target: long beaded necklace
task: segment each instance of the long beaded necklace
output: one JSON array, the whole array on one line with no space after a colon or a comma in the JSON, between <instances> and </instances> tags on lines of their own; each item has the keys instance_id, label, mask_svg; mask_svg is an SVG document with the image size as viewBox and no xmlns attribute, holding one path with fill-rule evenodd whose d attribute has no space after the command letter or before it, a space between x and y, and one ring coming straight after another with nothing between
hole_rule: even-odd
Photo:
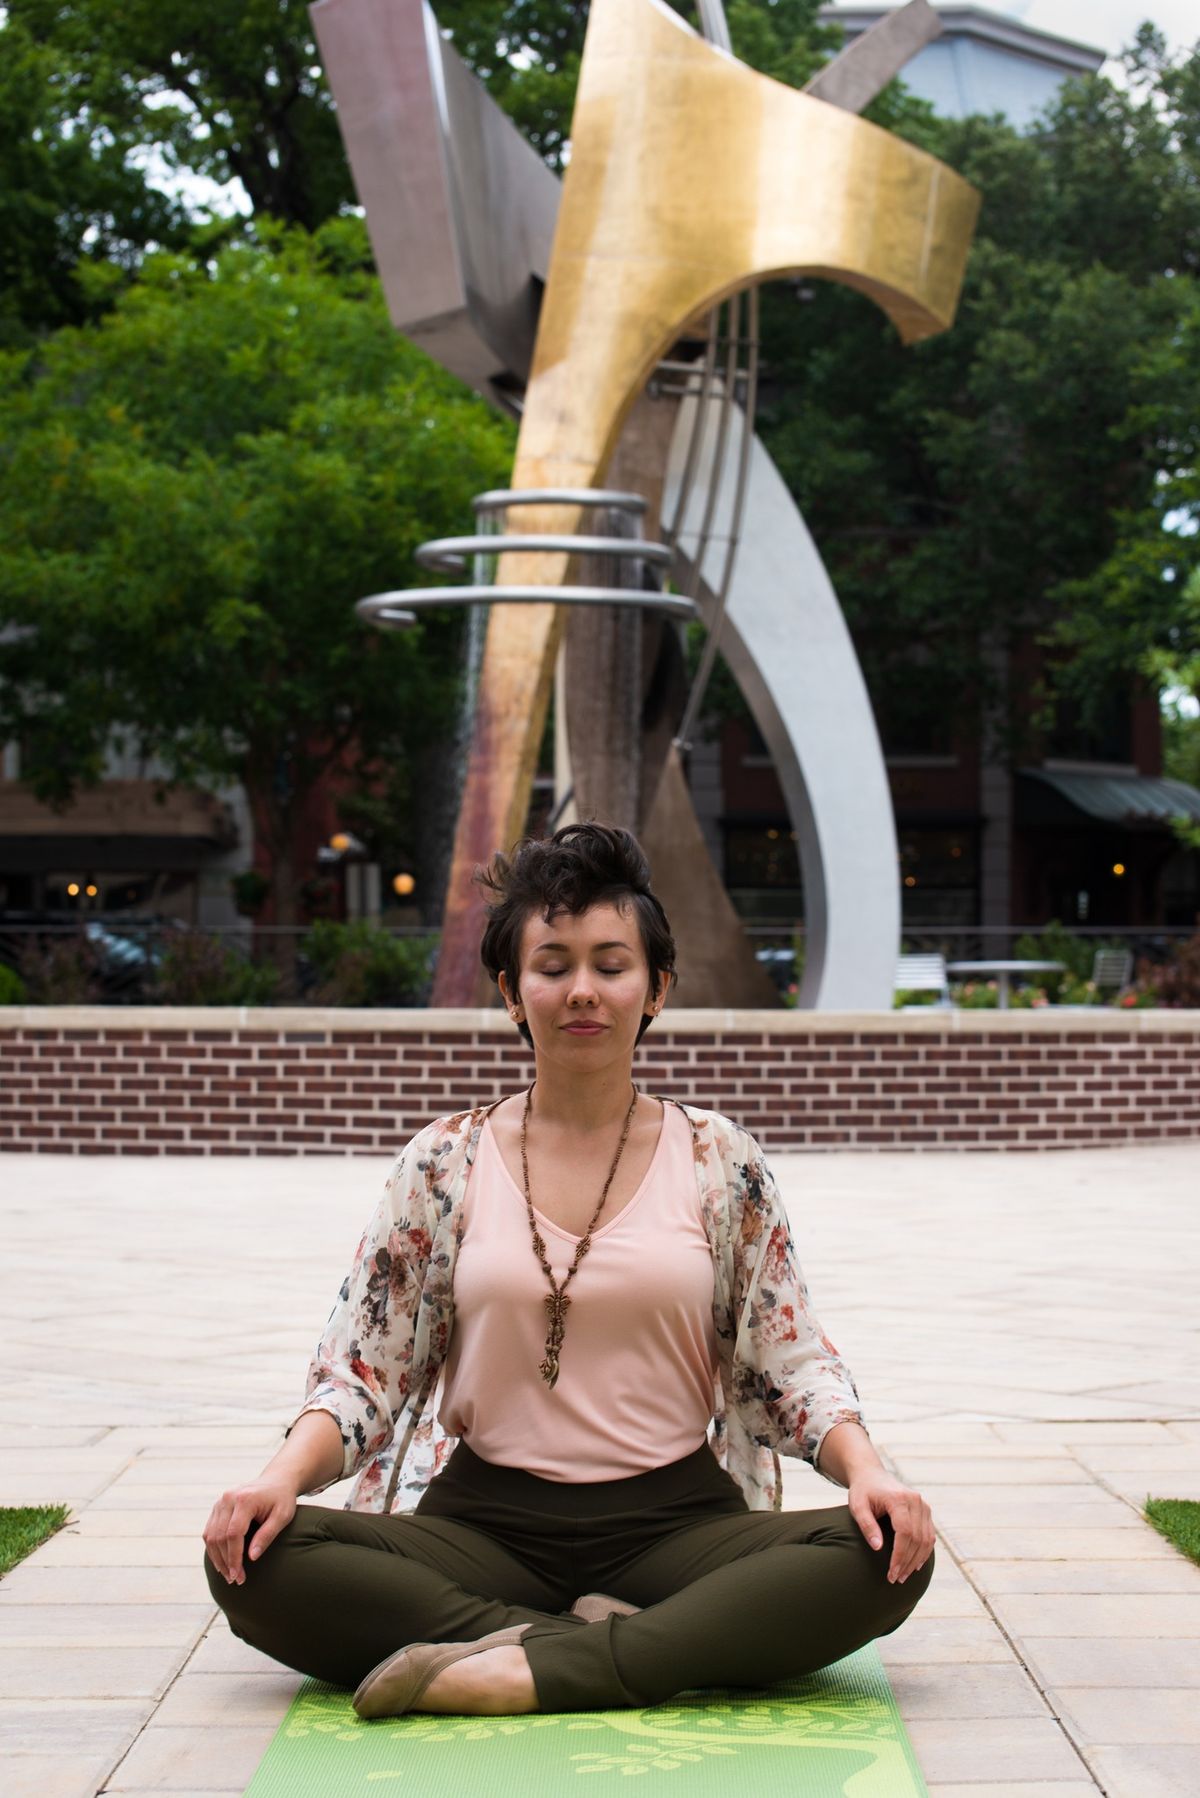
<instances>
[{"instance_id":1,"label":"long beaded necklace","mask_svg":"<svg viewBox=\"0 0 1200 1798\"><path fill-rule=\"evenodd\" d=\"M537 1227L531 1196L527 1154L527 1128L534 1082L527 1091L521 1126L521 1155L525 1196L534 1252L549 1283L551 1290L544 1300L549 1320L544 1359L539 1365L539 1371L551 1390L559 1378L559 1361L565 1326L565 1314L571 1303L566 1291L591 1245L591 1237L601 1214L627 1139L638 1096L638 1086L633 1085L633 1096L625 1119L620 1141L601 1195L585 1234L577 1244L573 1260L560 1286L556 1281L546 1255L545 1243Z\"/></svg>"}]
</instances>

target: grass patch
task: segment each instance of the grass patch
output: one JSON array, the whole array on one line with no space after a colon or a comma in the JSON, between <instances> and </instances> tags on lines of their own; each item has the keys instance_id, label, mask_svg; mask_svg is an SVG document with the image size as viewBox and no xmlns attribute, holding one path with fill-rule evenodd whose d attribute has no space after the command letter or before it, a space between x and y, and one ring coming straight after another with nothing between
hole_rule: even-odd
<instances>
[{"instance_id":1,"label":"grass patch","mask_svg":"<svg viewBox=\"0 0 1200 1798\"><path fill-rule=\"evenodd\" d=\"M0 1577L8 1572L64 1524L69 1514L69 1508L65 1505L22 1507L0 1507Z\"/></svg>"},{"instance_id":2,"label":"grass patch","mask_svg":"<svg viewBox=\"0 0 1200 1798\"><path fill-rule=\"evenodd\" d=\"M1145 1515L1154 1527L1185 1555L1200 1565L1200 1500L1154 1498L1146 1500Z\"/></svg>"}]
</instances>

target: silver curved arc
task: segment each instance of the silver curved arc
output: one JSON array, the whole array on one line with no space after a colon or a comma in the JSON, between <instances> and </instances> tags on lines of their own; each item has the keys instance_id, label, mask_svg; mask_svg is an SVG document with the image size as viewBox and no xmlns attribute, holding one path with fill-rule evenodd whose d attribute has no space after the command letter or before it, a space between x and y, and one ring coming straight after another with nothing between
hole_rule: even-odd
<instances>
[{"instance_id":1,"label":"silver curved arc","mask_svg":"<svg viewBox=\"0 0 1200 1798\"><path fill-rule=\"evenodd\" d=\"M720 642L728 595L741 537L752 446L754 442L753 423L756 411L759 364L759 290L753 287L747 297L747 334L746 383L742 414L735 489L722 573L716 593L704 648L674 741L678 748L686 750L715 664ZM697 579L708 541L702 537L693 565ZM733 404L731 393L726 395L726 404ZM714 478L719 483L722 473L718 470ZM689 588L690 595L695 598L695 588Z\"/></svg>"},{"instance_id":2,"label":"silver curved arc","mask_svg":"<svg viewBox=\"0 0 1200 1798\"><path fill-rule=\"evenodd\" d=\"M717 420L715 445L704 488L704 504L696 543L689 557L694 572L688 596L694 598L699 575L711 538L719 493L724 479L725 456L737 377L740 336L741 298L735 295L728 303L726 318L727 331L725 372L717 406ZM701 447L705 436L702 429L700 435Z\"/></svg>"},{"instance_id":3,"label":"silver curved arc","mask_svg":"<svg viewBox=\"0 0 1200 1798\"><path fill-rule=\"evenodd\" d=\"M675 543L688 508L701 446L700 440L708 419L708 402L713 390L719 338L721 308L718 304L709 315L705 351L700 373L699 403L693 413L693 428L687 447L684 472L670 525L666 521L665 495L663 509L663 533L668 542ZM722 0L698 0L697 8L701 34L716 47L732 55L731 39Z\"/></svg>"},{"instance_id":4,"label":"silver curved arc","mask_svg":"<svg viewBox=\"0 0 1200 1798\"><path fill-rule=\"evenodd\" d=\"M632 492L596 489L546 488L517 490L490 490L477 496L472 503L477 514L493 513L513 507L533 505L565 505L622 510L627 510L640 516L646 512L648 502L642 495Z\"/></svg>"},{"instance_id":5,"label":"silver curved arc","mask_svg":"<svg viewBox=\"0 0 1200 1798\"><path fill-rule=\"evenodd\" d=\"M751 437L747 465L741 545L727 590L722 651L768 745L797 837L805 889L807 960L797 1004L819 1010L891 1010L900 928L900 907L895 827L886 771L867 689L835 591L798 509L765 448ZM697 599L707 623L714 624L736 497L725 482L715 530L705 556ZM666 496L673 498L682 478L695 401L683 400L668 461ZM686 545L696 537L686 531L676 556L680 579L691 574ZM737 410L730 419L740 456L745 422Z\"/></svg>"},{"instance_id":6,"label":"silver curved arc","mask_svg":"<svg viewBox=\"0 0 1200 1798\"><path fill-rule=\"evenodd\" d=\"M743 425L739 450L737 479L730 532L718 599L718 617L709 635L714 639L718 637L740 542L752 448L755 440L753 427L756 415L760 354L760 290L756 287L750 290L747 301L747 331L746 384L742 402Z\"/></svg>"},{"instance_id":7,"label":"silver curved arc","mask_svg":"<svg viewBox=\"0 0 1200 1798\"><path fill-rule=\"evenodd\" d=\"M676 498L674 511L668 524L664 495L662 523L663 535L670 544L677 539L681 522L689 507L700 447L700 435L707 421L707 404L712 391L717 354L720 308L716 307L709 315L705 353L700 369L699 403L693 414L693 429L687 445L683 475Z\"/></svg>"},{"instance_id":8,"label":"silver curved arc","mask_svg":"<svg viewBox=\"0 0 1200 1798\"><path fill-rule=\"evenodd\" d=\"M717 48L732 55L732 44L722 0L697 0L697 8L702 35Z\"/></svg>"},{"instance_id":9,"label":"silver curved arc","mask_svg":"<svg viewBox=\"0 0 1200 1798\"><path fill-rule=\"evenodd\" d=\"M467 557L482 555L492 559L508 553L549 553L585 556L602 555L668 566L672 559L672 551L666 545L646 539L603 536L585 536L573 533L545 534L505 533L429 540L414 551L414 560L424 568L453 570L464 567Z\"/></svg>"},{"instance_id":10,"label":"silver curved arc","mask_svg":"<svg viewBox=\"0 0 1200 1798\"><path fill-rule=\"evenodd\" d=\"M682 594L607 587L494 585L486 583L426 588L410 588L369 596L356 602L355 610L365 621L373 623L384 612L403 608L428 609L444 606L465 606L481 604L552 604L617 606L682 618L696 617L697 606Z\"/></svg>"}]
</instances>

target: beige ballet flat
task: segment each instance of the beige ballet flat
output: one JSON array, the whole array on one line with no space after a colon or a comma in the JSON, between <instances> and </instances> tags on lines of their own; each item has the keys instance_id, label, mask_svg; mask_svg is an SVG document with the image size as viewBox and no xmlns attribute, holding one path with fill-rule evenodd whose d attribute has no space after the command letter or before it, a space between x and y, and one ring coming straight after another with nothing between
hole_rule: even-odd
<instances>
[{"instance_id":1,"label":"beige ballet flat","mask_svg":"<svg viewBox=\"0 0 1200 1798\"><path fill-rule=\"evenodd\" d=\"M594 1593L582 1596L575 1601L571 1608L570 1614L581 1618L588 1622L600 1622L611 1616L626 1616L635 1614L642 1608L603 1594Z\"/></svg>"},{"instance_id":2,"label":"beige ballet flat","mask_svg":"<svg viewBox=\"0 0 1200 1798\"><path fill-rule=\"evenodd\" d=\"M410 1645L379 1663L362 1681L353 1697L353 1708L361 1718L368 1719L400 1715L412 1710L428 1687L440 1672L461 1660L493 1648L518 1642L531 1625L508 1627L470 1642Z\"/></svg>"}]
</instances>

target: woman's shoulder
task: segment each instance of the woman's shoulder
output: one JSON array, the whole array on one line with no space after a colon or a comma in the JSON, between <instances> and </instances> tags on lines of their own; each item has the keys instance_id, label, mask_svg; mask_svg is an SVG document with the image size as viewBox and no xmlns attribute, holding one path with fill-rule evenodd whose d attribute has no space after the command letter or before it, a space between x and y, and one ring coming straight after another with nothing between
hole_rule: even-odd
<instances>
[{"instance_id":1,"label":"woman's shoulder","mask_svg":"<svg viewBox=\"0 0 1200 1798\"><path fill-rule=\"evenodd\" d=\"M686 1114L694 1130L708 1133L714 1140L723 1141L748 1138L749 1134L741 1124L723 1113L678 1099L671 1095L655 1095L678 1107Z\"/></svg>"},{"instance_id":2,"label":"woman's shoulder","mask_svg":"<svg viewBox=\"0 0 1200 1798\"><path fill-rule=\"evenodd\" d=\"M464 1141L477 1129L493 1106L493 1101L476 1106L439 1115L420 1127L402 1148L401 1153L419 1152L447 1143L451 1144Z\"/></svg>"},{"instance_id":3,"label":"woman's shoulder","mask_svg":"<svg viewBox=\"0 0 1200 1798\"><path fill-rule=\"evenodd\" d=\"M743 1125L723 1113L670 1097L669 1101L685 1113L691 1126L698 1156L713 1154L726 1166L740 1168L749 1163L760 1164L763 1159L762 1150L752 1135Z\"/></svg>"},{"instance_id":4,"label":"woman's shoulder","mask_svg":"<svg viewBox=\"0 0 1200 1798\"><path fill-rule=\"evenodd\" d=\"M421 1127L399 1150L394 1157L389 1184L404 1178L419 1179L424 1185L451 1171L471 1150L491 1105L486 1104L436 1117Z\"/></svg>"}]
</instances>

